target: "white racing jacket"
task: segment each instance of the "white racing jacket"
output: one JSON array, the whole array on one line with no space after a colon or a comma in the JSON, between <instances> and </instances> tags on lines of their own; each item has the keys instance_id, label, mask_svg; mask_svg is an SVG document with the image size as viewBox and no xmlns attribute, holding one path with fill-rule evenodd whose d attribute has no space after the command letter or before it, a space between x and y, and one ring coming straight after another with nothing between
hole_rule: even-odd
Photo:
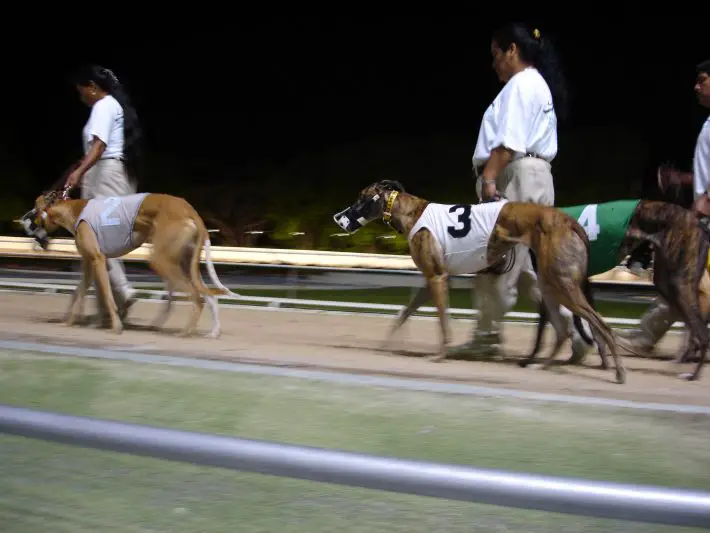
<instances>
[{"instance_id":1,"label":"white racing jacket","mask_svg":"<svg viewBox=\"0 0 710 533\"><path fill-rule=\"evenodd\" d=\"M134 248L133 239L133 229L136 216L141 205L148 193L135 194L117 197L97 197L89 200L77 220L75 226L75 231L81 221L86 221L91 227L96 235L101 252L107 257L119 257L129 252Z\"/></svg>"},{"instance_id":2,"label":"white racing jacket","mask_svg":"<svg viewBox=\"0 0 710 533\"><path fill-rule=\"evenodd\" d=\"M495 227L498 216L507 200L477 204L443 204L429 203L407 237L410 243L414 235L423 228L428 229L433 235L439 246L440 253L448 272L453 275L476 273L488 267L488 241Z\"/></svg>"}]
</instances>

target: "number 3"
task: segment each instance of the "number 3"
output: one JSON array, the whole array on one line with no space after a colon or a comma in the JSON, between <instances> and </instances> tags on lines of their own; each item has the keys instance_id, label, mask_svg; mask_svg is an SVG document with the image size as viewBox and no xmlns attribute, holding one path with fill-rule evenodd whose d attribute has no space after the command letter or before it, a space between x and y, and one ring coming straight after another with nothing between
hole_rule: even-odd
<instances>
[{"instance_id":1,"label":"number 3","mask_svg":"<svg viewBox=\"0 0 710 533\"><path fill-rule=\"evenodd\" d=\"M459 210L463 211L458 215L458 222L463 226L460 228L456 228L453 226L448 226L447 229L448 233L454 238L463 238L471 231L471 205L454 205L449 210L450 214Z\"/></svg>"},{"instance_id":2,"label":"number 3","mask_svg":"<svg viewBox=\"0 0 710 533\"><path fill-rule=\"evenodd\" d=\"M108 206L100 213L101 226L115 226L120 225L120 217L117 216L110 218L111 215L114 211L120 204L121 201L119 197L109 197L104 200L104 204Z\"/></svg>"},{"instance_id":3,"label":"number 3","mask_svg":"<svg viewBox=\"0 0 710 533\"><path fill-rule=\"evenodd\" d=\"M580 216L578 221L585 230L590 241L595 241L600 233L600 227L597 223L597 204L590 204L585 207Z\"/></svg>"}]
</instances>

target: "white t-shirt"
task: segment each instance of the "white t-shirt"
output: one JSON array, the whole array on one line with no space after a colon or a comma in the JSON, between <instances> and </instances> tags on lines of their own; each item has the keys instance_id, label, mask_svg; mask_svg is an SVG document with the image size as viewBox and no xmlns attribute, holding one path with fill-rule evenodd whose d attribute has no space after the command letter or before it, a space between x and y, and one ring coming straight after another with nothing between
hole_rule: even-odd
<instances>
[{"instance_id":1,"label":"white t-shirt","mask_svg":"<svg viewBox=\"0 0 710 533\"><path fill-rule=\"evenodd\" d=\"M124 140L124 118L123 109L117 100L112 95L107 95L95 103L92 107L90 115L84 127L82 136L84 152L85 154L89 151L94 135L106 144L106 149L102 155L102 159L109 158L119 158L123 156Z\"/></svg>"},{"instance_id":2,"label":"white t-shirt","mask_svg":"<svg viewBox=\"0 0 710 533\"><path fill-rule=\"evenodd\" d=\"M539 71L531 66L515 75L506 83L484 114L472 160L474 167L479 166L488 160L493 150L502 145L516 152L514 159L529 153L535 153L549 162L553 160L558 151L557 120L550 89Z\"/></svg>"},{"instance_id":3,"label":"white t-shirt","mask_svg":"<svg viewBox=\"0 0 710 533\"><path fill-rule=\"evenodd\" d=\"M448 273L454 275L476 273L488 267L488 241L494 229L500 212L507 200L477 204L465 204L457 205L432 203L428 204L408 235L409 242L422 227L428 229L433 235L438 243L441 256Z\"/></svg>"},{"instance_id":4,"label":"white t-shirt","mask_svg":"<svg viewBox=\"0 0 710 533\"><path fill-rule=\"evenodd\" d=\"M710 188L710 115L705 122L698 136L695 148L693 162L694 184L694 198L696 199Z\"/></svg>"}]
</instances>

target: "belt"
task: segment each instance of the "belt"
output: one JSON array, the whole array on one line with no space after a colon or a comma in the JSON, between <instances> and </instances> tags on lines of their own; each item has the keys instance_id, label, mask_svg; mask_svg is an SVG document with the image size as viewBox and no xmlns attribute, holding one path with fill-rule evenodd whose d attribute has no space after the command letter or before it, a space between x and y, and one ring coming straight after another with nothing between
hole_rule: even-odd
<instances>
[{"instance_id":1,"label":"belt","mask_svg":"<svg viewBox=\"0 0 710 533\"><path fill-rule=\"evenodd\" d=\"M542 156L536 153L532 152L526 152L524 155L516 157L510 162L515 161L528 157L536 158L546 160ZM481 177L483 170L485 166L485 162L483 164L473 167L474 174L477 178Z\"/></svg>"}]
</instances>

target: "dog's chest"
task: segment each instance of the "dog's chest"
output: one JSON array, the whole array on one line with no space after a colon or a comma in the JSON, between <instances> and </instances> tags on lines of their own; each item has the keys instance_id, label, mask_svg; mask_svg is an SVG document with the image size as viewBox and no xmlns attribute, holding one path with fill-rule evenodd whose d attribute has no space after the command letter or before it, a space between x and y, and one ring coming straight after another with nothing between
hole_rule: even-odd
<instances>
[{"instance_id":1,"label":"dog's chest","mask_svg":"<svg viewBox=\"0 0 710 533\"><path fill-rule=\"evenodd\" d=\"M108 257L119 257L136 248L133 228L140 206L148 193L137 194L118 197L103 197L90 200L78 219L77 224L83 220L89 224L95 233L101 252Z\"/></svg>"}]
</instances>

